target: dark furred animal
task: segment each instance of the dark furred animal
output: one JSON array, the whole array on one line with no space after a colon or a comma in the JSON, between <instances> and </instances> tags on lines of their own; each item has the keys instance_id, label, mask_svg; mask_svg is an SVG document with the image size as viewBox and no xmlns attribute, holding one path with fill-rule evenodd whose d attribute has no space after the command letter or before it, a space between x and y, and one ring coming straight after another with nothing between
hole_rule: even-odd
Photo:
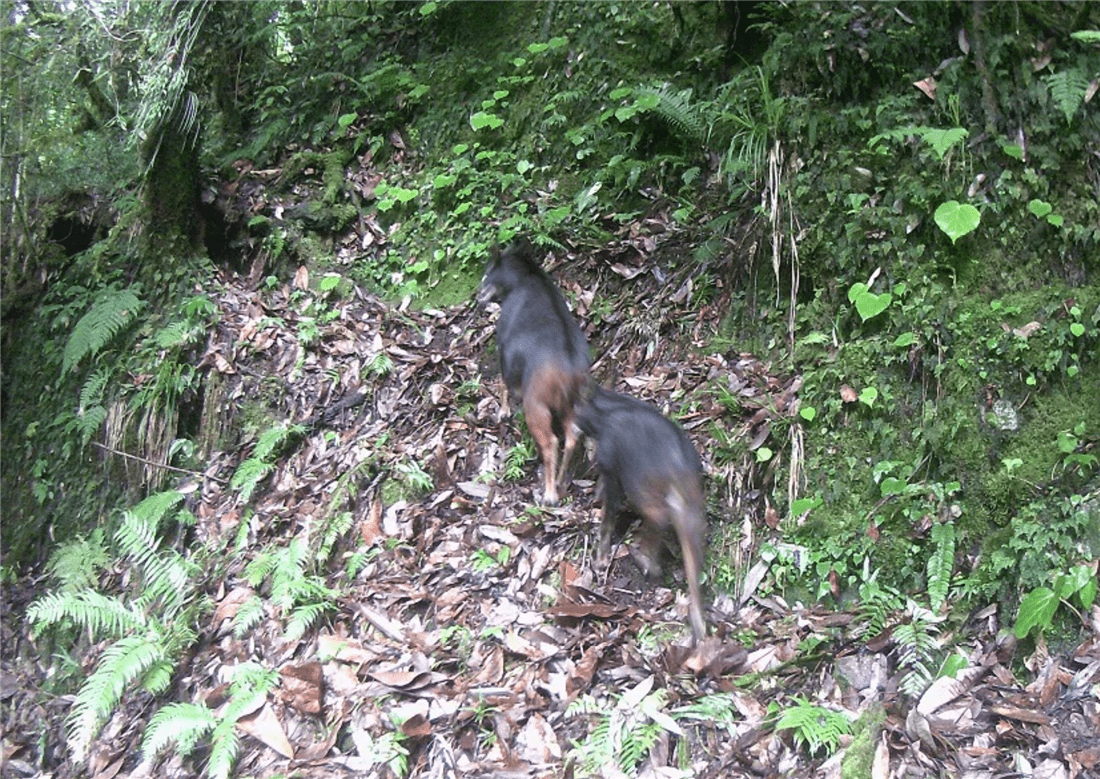
<instances>
[{"instance_id":1,"label":"dark furred animal","mask_svg":"<svg viewBox=\"0 0 1100 779\"><path fill-rule=\"evenodd\" d=\"M577 423L585 434L596 441L598 469L602 480L603 515L601 520L599 554L602 560L608 560L612 536L618 528L620 511L628 501L643 517L642 538L648 576L659 572L659 557L668 528L674 529L681 548L689 591L689 614L694 640L699 641L705 636L706 628L703 615L700 580L706 525L702 480L702 467L698 454L683 429L647 403L594 386L590 400L578 406L576 413Z\"/></svg>"},{"instance_id":2,"label":"dark furred animal","mask_svg":"<svg viewBox=\"0 0 1100 779\"><path fill-rule=\"evenodd\" d=\"M498 301L502 307L495 331L502 374L513 402L522 403L527 425L538 447L544 465L544 489L540 501L545 505L557 505L558 491L576 443L573 421L575 402L587 378L589 359L586 339L571 314L560 292L536 260L533 249L528 244L513 244L502 251L494 250L478 293L479 303ZM564 443L560 466L558 462L559 441Z\"/></svg>"}]
</instances>

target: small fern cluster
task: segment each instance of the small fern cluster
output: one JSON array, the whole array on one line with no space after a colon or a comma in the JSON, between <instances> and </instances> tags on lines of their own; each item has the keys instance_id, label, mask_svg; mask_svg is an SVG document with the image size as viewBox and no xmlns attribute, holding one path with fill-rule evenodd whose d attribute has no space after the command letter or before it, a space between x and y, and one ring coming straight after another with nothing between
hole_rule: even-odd
<instances>
[{"instance_id":1,"label":"small fern cluster","mask_svg":"<svg viewBox=\"0 0 1100 779\"><path fill-rule=\"evenodd\" d=\"M76 324L68 340L63 355L62 374L65 375L87 356L96 354L115 338L120 332L133 322L136 316L144 306L144 302L133 289L107 289Z\"/></svg>"},{"instance_id":2,"label":"small fern cluster","mask_svg":"<svg viewBox=\"0 0 1100 779\"><path fill-rule=\"evenodd\" d=\"M663 689L653 690L654 677L650 676L625 693L609 711L595 699L587 695L580 697L567 708L566 716L596 716L596 722L583 742L573 742L574 756L578 766L578 776L603 776L605 767L613 766L626 775L634 775L653 747L666 731L682 736L683 732L674 718L664 711L668 698L668 691Z\"/></svg>"},{"instance_id":3,"label":"small fern cluster","mask_svg":"<svg viewBox=\"0 0 1100 779\"><path fill-rule=\"evenodd\" d=\"M246 567L245 577L250 586L257 589L266 582L270 582L270 599L276 607L289 615L285 635L288 640L297 640L326 612L335 608L337 593L328 588L320 578L307 572L311 558L307 544L300 538L295 538L285 547L264 551ZM256 594L242 605L233 621L233 628L236 636L242 636L258 623L263 616L264 600Z\"/></svg>"},{"instance_id":4,"label":"small fern cluster","mask_svg":"<svg viewBox=\"0 0 1100 779\"><path fill-rule=\"evenodd\" d=\"M793 696L794 705L781 713L775 724L776 730L790 730L796 746L807 748L812 755L823 747L827 755L831 755L839 748L841 736L850 735L852 722L846 714L813 704L801 696Z\"/></svg>"},{"instance_id":5,"label":"small fern cluster","mask_svg":"<svg viewBox=\"0 0 1100 779\"><path fill-rule=\"evenodd\" d=\"M155 755L173 744L181 756L186 757L192 753L201 740L208 736L209 753L206 759L205 774L213 779L225 779L229 776L239 748L239 738L236 725L240 718L256 710L266 699L271 690L276 686L279 676L277 672L252 663L244 663L232 669L229 687L228 702L217 712L204 705L182 702L167 705L158 710L150 720L143 739L142 748L147 755Z\"/></svg>"},{"instance_id":6,"label":"small fern cluster","mask_svg":"<svg viewBox=\"0 0 1100 779\"><path fill-rule=\"evenodd\" d=\"M274 468L274 458L287 440L303 435L306 429L300 425L281 424L266 430L259 438L250 457L241 462L230 481L230 487L240 493L241 503L248 503L255 488Z\"/></svg>"},{"instance_id":7,"label":"small fern cluster","mask_svg":"<svg viewBox=\"0 0 1100 779\"><path fill-rule=\"evenodd\" d=\"M899 691L916 699L928 688L934 677L934 667L935 656L939 650L937 620L934 614L912 602L910 602L906 620L894 629L893 636L899 647L898 665L905 673L899 684Z\"/></svg>"},{"instance_id":8,"label":"small fern cluster","mask_svg":"<svg viewBox=\"0 0 1100 779\"><path fill-rule=\"evenodd\" d=\"M37 636L49 628L76 627L86 631L93 641L112 641L99 657L95 668L77 692L68 720L68 743L75 761L83 761L92 740L128 689L136 685L155 695L168 687L178 662L196 636L193 626L204 603L196 587L200 568L170 548L161 548L157 530L166 517L173 516L177 522L194 522L187 510L177 510L184 496L174 490L151 496L126 513L112 541L132 573L129 592L116 596L105 595L89 586L76 590L63 588L32 603L26 615ZM67 562L74 551L56 561L55 570L63 570L70 583L77 580Z\"/></svg>"}]
</instances>

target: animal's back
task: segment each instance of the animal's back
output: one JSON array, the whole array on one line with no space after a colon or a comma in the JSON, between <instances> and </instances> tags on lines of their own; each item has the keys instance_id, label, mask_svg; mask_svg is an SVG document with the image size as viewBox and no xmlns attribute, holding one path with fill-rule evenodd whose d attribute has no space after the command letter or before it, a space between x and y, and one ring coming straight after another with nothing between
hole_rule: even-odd
<instances>
[{"instance_id":1,"label":"animal's back","mask_svg":"<svg viewBox=\"0 0 1100 779\"><path fill-rule=\"evenodd\" d=\"M519 364L521 376L506 377L512 384L516 379L525 384L540 366L553 365L568 373L586 373L589 365L586 339L570 313L562 295L544 274L529 273L501 302L501 311L497 326L498 340L504 347L506 363Z\"/></svg>"}]
</instances>

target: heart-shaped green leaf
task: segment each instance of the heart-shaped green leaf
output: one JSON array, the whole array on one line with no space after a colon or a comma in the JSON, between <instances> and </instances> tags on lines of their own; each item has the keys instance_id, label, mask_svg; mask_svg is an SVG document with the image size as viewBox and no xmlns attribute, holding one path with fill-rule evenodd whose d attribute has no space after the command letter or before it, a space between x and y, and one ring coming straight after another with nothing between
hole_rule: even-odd
<instances>
[{"instance_id":1,"label":"heart-shaped green leaf","mask_svg":"<svg viewBox=\"0 0 1100 779\"><path fill-rule=\"evenodd\" d=\"M857 282L851 286L848 292L848 298L850 303L855 303L858 296L868 291L868 288L866 284L862 282Z\"/></svg>"},{"instance_id":2,"label":"heart-shaped green leaf","mask_svg":"<svg viewBox=\"0 0 1100 779\"><path fill-rule=\"evenodd\" d=\"M880 485L880 489L882 497L904 494L908 486L907 482L901 479L894 477L886 477Z\"/></svg>"},{"instance_id":3,"label":"heart-shaped green leaf","mask_svg":"<svg viewBox=\"0 0 1100 779\"><path fill-rule=\"evenodd\" d=\"M817 412L815 407L811 406L803 406L799 412L801 417L807 421L813 421L816 417Z\"/></svg>"},{"instance_id":4,"label":"heart-shaped green leaf","mask_svg":"<svg viewBox=\"0 0 1100 779\"><path fill-rule=\"evenodd\" d=\"M855 302L856 308L864 322L883 312L889 306L892 301L892 296L889 292L878 295L868 292L864 292L857 296Z\"/></svg>"},{"instance_id":5,"label":"heart-shaped green leaf","mask_svg":"<svg viewBox=\"0 0 1100 779\"><path fill-rule=\"evenodd\" d=\"M1047 202L1037 199L1032 199L1028 204L1028 209L1036 218L1041 218L1052 212L1052 206Z\"/></svg>"},{"instance_id":6,"label":"heart-shaped green leaf","mask_svg":"<svg viewBox=\"0 0 1100 779\"><path fill-rule=\"evenodd\" d=\"M952 200L941 204L935 211L934 218L937 225L955 243L957 239L975 230L980 222L980 212L973 206Z\"/></svg>"},{"instance_id":7,"label":"heart-shaped green leaf","mask_svg":"<svg viewBox=\"0 0 1100 779\"><path fill-rule=\"evenodd\" d=\"M1079 337L1084 334L1085 330L1084 326L1080 323L1075 322L1070 324L1070 331L1074 336Z\"/></svg>"},{"instance_id":8,"label":"heart-shaped green leaf","mask_svg":"<svg viewBox=\"0 0 1100 779\"><path fill-rule=\"evenodd\" d=\"M869 407L873 407L873 405L878 396L878 392L876 388L872 387L867 387L861 391L858 400Z\"/></svg>"}]
</instances>

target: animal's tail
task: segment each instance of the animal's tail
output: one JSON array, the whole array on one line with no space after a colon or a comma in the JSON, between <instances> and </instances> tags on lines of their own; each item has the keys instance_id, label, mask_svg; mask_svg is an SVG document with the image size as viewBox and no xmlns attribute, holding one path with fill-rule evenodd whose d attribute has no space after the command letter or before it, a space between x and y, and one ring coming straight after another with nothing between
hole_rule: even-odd
<instances>
[{"instance_id":1,"label":"animal's tail","mask_svg":"<svg viewBox=\"0 0 1100 779\"><path fill-rule=\"evenodd\" d=\"M689 592L689 614L694 641L700 642L706 635L706 625L703 613L701 586L701 572L704 556L705 521L702 495L695 477L688 479L673 480L668 487L665 500L671 514L671 520L681 546Z\"/></svg>"}]
</instances>

